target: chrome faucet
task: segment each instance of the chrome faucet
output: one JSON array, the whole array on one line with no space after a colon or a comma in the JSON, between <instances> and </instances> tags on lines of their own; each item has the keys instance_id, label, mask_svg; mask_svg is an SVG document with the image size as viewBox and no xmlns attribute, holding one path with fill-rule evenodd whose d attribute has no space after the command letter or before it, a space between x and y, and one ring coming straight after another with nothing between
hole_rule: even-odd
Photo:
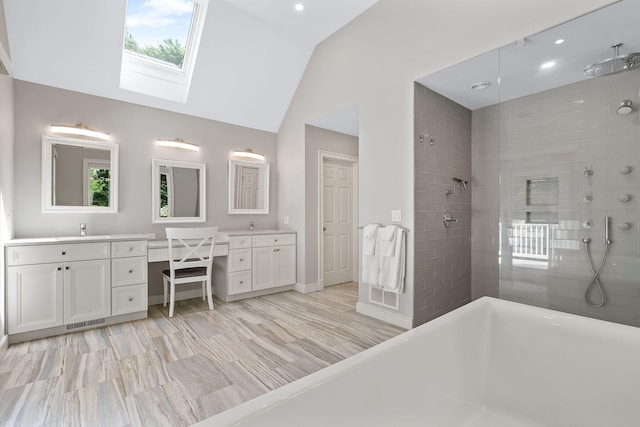
<instances>
[{"instance_id":1,"label":"chrome faucet","mask_svg":"<svg viewBox=\"0 0 640 427\"><path fill-rule=\"evenodd\" d=\"M85 237L86 235L86 227L87 229L86 223L81 223L80 226L80 235L81 237Z\"/></svg>"},{"instance_id":2,"label":"chrome faucet","mask_svg":"<svg viewBox=\"0 0 640 427\"><path fill-rule=\"evenodd\" d=\"M254 227L254 223L253 221L249 221L249 231L253 231Z\"/></svg>"}]
</instances>

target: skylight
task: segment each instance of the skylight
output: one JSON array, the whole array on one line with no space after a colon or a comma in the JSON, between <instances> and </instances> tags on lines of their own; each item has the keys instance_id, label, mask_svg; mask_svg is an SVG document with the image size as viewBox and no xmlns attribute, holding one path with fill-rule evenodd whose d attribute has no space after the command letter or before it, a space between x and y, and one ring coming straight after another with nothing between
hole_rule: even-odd
<instances>
[{"instance_id":1,"label":"skylight","mask_svg":"<svg viewBox=\"0 0 640 427\"><path fill-rule=\"evenodd\" d=\"M208 0L128 0L123 46L123 53L120 83L121 88L175 101L186 102L187 96L204 21Z\"/></svg>"}]
</instances>

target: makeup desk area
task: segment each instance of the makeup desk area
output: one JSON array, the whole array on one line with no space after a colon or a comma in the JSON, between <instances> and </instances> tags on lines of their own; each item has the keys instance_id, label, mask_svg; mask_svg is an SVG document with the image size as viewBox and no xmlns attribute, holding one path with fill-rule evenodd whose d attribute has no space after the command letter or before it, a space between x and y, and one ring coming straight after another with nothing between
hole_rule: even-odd
<instances>
[{"instance_id":1,"label":"makeup desk area","mask_svg":"<svg viewBox=\"0 0 640 427\"><path fill-rule=\"evenodd\" d=\"M7 324L10 343L18 342L128 321L146 318L148 307L148 262L165 262L169 260L168 241L150 240L154 235L144 234L15 239L5 242L5 274L7 286ZM291 231L266 230L220 232L216 238L214 253L214 296L226 302L293 289L296 277L296 233ZM208 254L209 248L199 248Z\"/></svg>"}]
</instances>

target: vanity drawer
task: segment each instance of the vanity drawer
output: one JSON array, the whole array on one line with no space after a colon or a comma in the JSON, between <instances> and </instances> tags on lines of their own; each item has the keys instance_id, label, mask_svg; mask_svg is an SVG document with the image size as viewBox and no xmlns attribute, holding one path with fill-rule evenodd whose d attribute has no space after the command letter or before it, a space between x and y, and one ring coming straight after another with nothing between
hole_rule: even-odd
<instances>
[{"instance_id":1,"label":"vanity drawer","mask_svg":"<svg viewBox=\"0 0 640 427\"><path fill-rule=\"evenodd\" d=\"M232 250L229 250L227 272L233 272L245 270L249 270L251 267L251 249L236 249Z\"/></svg>"},{"instance_id":2,"label":"vanity drawer","mask_svg":"<svg viewBox=\"0 0 640 427\"><path fill-rule=\"evenodd\" d=\"M251 246L251 237L249 236L234 236L229 238L229 249L250 248Z\"/></svg>"},{"instance_id":3,"label":"vanity drawer","mask_svg":"<svg viewBox=\"0 0 640 427\"><path fill-rule=\"evenodd\" d=\"M136 257L112 259L112 286L115 287L124 286L134 284L146 283L148 266L146 256L141 257Z\"/></svg>"},{"instance_id":4,"label":"vanity drawer","mask_svg":"<svg viewBox=\"0 0 640 427\"><path fill-rule=\"evenodd\" d=\"M111 248L112 258L133 257L143 256L147 256L147 241L145 240L143 241L120 241L111 243Z\"/></svg>"},{"instance_id":5,"label":"vanity drawer","mask_svg":"<svg viewBox=\"0 0 640 427\"><path fill-rule=\"evenodd\" d=\"M147 284L137 284L135 285L123 286L112 289L112 316L113 316L142 311L146 311L148 308L147 291Z\"/></svg>"},{"instance_id":6,"label":"vanity drawer","mask_svg":"<svg viewBox=\"0 0 640 427\"><path fill-rule=\"evenodd\" d=\"M96 242L94 243L58 244L50 245L26 246L16 246L6 248L8 266L74 261L110 258L110 246L109 242Z\"/></svg>"},{"instance_id":7,"label":"vanity drawer","mask_svg":"<svg viewBox=\"0 0 640 427\"><path fill-rule=\"evenodd\" d=\"M284 245L292 245L296 243L296 235L292 233L290 234L283 234L265 235L261 235L253 236L253 247L281 246Z\"/></svg>"},{"instance_id":8,"label":"vanity drawer","mask_svg":"<svg viewBox=\"0 0 640 427\"><path fill-rule=\"evenodd\" d=\"M229 273L227 277L227 281L228 285L227 294L230 295L238 294L252 291L251 276L251 271L240 271L238 272Z\"/></svg>"}]
</instances>

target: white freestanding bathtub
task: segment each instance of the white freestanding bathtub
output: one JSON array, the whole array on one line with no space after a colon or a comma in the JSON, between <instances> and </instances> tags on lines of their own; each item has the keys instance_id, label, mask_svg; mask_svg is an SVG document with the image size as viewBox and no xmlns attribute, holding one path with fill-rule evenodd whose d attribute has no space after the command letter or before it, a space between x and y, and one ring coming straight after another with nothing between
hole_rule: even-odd
<instances>
[{"instance_id":1,"label":"white freestanding bathtub","mask_svg":"<svg viewBox=\"0 0 640 427\"><path fill-rule=\"evenodd\" d=\"M201 422L199 426L332 426L510 426L615 427L640 426L640 329L485 297L359 354Z\"/></svg>"}]
</instances>

